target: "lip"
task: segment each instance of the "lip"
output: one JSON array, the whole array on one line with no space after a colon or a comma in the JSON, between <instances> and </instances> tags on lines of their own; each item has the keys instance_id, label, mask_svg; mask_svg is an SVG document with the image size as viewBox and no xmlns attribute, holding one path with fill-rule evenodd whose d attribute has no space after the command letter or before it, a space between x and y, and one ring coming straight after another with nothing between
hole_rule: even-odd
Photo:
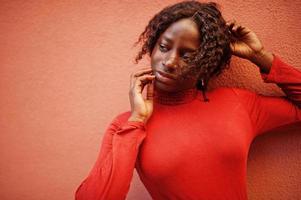
<instances>
[{"instance_id":1,"label":"lip","mask_svg":"<svg viewBox=\"0 0 301 200\"><path fill-rule=\"evenodd\" d=\"M158 71L156 71L155 74L158 81L163 82L167 84L174 84L175 82L174 76L173 78L172 76L162 72Z\"/></svg>"},{"instance_id":2,"label":"lip","mask_svg":"<svg viewBox=\"0 0 301 200\"><path fill-rule=\"evenodd\" d=\"M171 75L164 72L158 71L157 71L161 76L171 79L175 80L175 77Z\"/></svg>"}]
</instances>

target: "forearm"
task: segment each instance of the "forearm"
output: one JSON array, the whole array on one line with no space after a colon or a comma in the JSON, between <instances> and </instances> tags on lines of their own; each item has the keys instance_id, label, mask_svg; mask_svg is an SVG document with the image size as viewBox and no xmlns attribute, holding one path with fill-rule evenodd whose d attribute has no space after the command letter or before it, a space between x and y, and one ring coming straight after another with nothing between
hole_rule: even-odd
<instances>
[{"instance_id":1,"label":"forearm","mask_svg":"<svg viewBox=\"0 0 301 200\"><path fill-rule=\"evenodd\" d=\"M86 179L81 184L76 191L75 198L77 200L93 199L97 200L108 199L125 199L127 193L130 185L137 156L139 147L146 135L144 125L139 122L125 122L123 126L119 127L112 124L105 134L99 156L93 168Z\"/></svg>"},{"instance_id":2,"label":"forearm","mask_svg":"<svg viewBox=\"0 0 301 200\"><path fill-rule=\"evenodd\" d=\"M268 73L261 72L261 75L263 79L266 83L274 83L278 85L286 95L287 99L288 99L300 108L301 106L301 70L298 69L288 64L283 62L277 55L273 55L273 59L271 64L269 64L268 57L266 62L261 62L266 64L268 64L264 66L268 66L270 65Z\"/></svg>"},{"instance_id":3,"label":"forearm","mask_svg":"<svg viewBox=\"0 0 301 200\"><path fill-rule=\"evenodd\" d=\"M264 50L261 51L251 56L250 61L259 67L261 73L269 74L267 73L269 73L272 66L273 61L274 57L274 56L271 52Z\"/></svg>"}]
</instances>

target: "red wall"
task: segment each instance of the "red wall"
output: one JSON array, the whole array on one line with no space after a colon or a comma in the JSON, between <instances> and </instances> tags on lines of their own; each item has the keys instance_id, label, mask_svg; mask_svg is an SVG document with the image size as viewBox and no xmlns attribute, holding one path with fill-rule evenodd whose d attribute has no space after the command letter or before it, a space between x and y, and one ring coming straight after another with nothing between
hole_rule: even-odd
<instances>
[{"instance_id":1,"label":"red wall","mask_svg":"<svg viewBox=\"0 0 301 200\"><path fill-rule=\"evenodd\" d=\"M138 67L150 64L147 59L137 66L132 63L138 49L131 47L150 18L162 8L176 1L143 0L121 1L69 1L65 0L55 1L15 1L1 0L0 5L0 116L0 200L61 200L72 199L76 188L86 176L96 159L104 130L113 117L119 113L130 109L128 98L129 80L130 73ZM301 126L298 124L257 138L250 151L248 174L250 199L294 199L301 198L300 184L301 176ZM227 20L233 18L254 30L268 49L279 55L287 62L297 67L301 68L301 20L301 1L259 1L251 0L244 2L237 0L220 1L224 15ZM211 87L222 85L245 87L258 92L277 95L281 92L271 84L263 84L256 67L247 61L234 58L232 68L212 83ZM136 174L127 199L150 199Z\"/></svg>"}]
</instances>

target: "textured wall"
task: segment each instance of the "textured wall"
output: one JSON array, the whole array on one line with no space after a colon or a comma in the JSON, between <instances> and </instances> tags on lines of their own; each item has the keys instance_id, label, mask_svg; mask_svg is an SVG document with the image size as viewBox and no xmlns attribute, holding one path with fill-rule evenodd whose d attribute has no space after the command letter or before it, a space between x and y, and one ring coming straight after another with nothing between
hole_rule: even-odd
<instances>
[{"instance_id":1,"label":"textured wall","mask_svg":"<svg viewBox=\"0 0 301 200\"><path fill-rule=\"evenodd\" d=\"M65 0L55 1L17 1L1 0L0 5L0 116L0 200L61 200L72 199L76 188L90 170L95 161L104 130L113 117L119 113L130 109L128 99L129 75L137 67L149 64L148 59L136 66L132 63L137 49L131 47L150 18L163 7L176 1L145 0L103 1L69 1ZM301 198L300 183L301 138L300 124L281 129L257 138L250 152L248 174L250 199L290 199ZM255 30L267 48L280 56L287 62L297 67L301 67L301 23L300 18L301 2L280 0L260 1L251 0L243 2L238 0L219 1L226 19L235 19ZM245 87L261 93L278 95L280 91L272 84L263 84L255 66L246 61L234 58L231 68L212 83L211 87L226 85ZM131 200L150 199L136 175L127 198Z\"/></svg>"}]
</instances>

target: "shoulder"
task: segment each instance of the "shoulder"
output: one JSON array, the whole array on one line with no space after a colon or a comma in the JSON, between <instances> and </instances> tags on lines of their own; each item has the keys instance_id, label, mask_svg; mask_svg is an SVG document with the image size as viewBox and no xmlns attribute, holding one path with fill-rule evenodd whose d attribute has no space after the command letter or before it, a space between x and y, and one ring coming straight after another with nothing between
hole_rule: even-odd
<instances>
[{"instance_id":1,"label":"shoulder","mask_svg":"<svg viewBox=\"0 0 301 200\"><path fill-rule=\"evenodd\" d=\"M211 95L212 97L227 100L234 101L245 101L246 99L249 100L255 98L256 98L257 94L254 92L247 89L235 87L220 87L211 91Z\"/></svg>"},{"instance_id":2,"label":"shoulder","mask_svg":"<svg viewBox=\"0 0 301 200\"><path fill-rule=\"evenodd\" d=\"M255 94L255 93L247 89L235 87L218 87L220 88L213 89L211 92L212 94L217 95L223 96L224 95L228 96L228 95L232 96L236 96L247 95Z\"/></svg>"},{"instance_id":3,"label":"shoulder","mask_svg":"<svg viewBox=\"0 0 301 200\"><path fill-rule=\"evenodd\" d=\"M256 93L252 91L247 89L236 87L220 87L213 90L214 91L220 93L234 93L235 95L240 94L246 93L247 95L247 93L251 94L252 93Z\"/></svg>"},{"instance_id":4,"label":"shoulder","mask_svg":"<svg viewBox=\"0 0 301 200\"><path fill-rule=\"evenodd\" d=\"M254 92L246 89L240 88L232 88L233 93L237 96L237 98L243 101L249 100L253 100L257 97L257 93Z\"/></svg>"}]
</instances>

